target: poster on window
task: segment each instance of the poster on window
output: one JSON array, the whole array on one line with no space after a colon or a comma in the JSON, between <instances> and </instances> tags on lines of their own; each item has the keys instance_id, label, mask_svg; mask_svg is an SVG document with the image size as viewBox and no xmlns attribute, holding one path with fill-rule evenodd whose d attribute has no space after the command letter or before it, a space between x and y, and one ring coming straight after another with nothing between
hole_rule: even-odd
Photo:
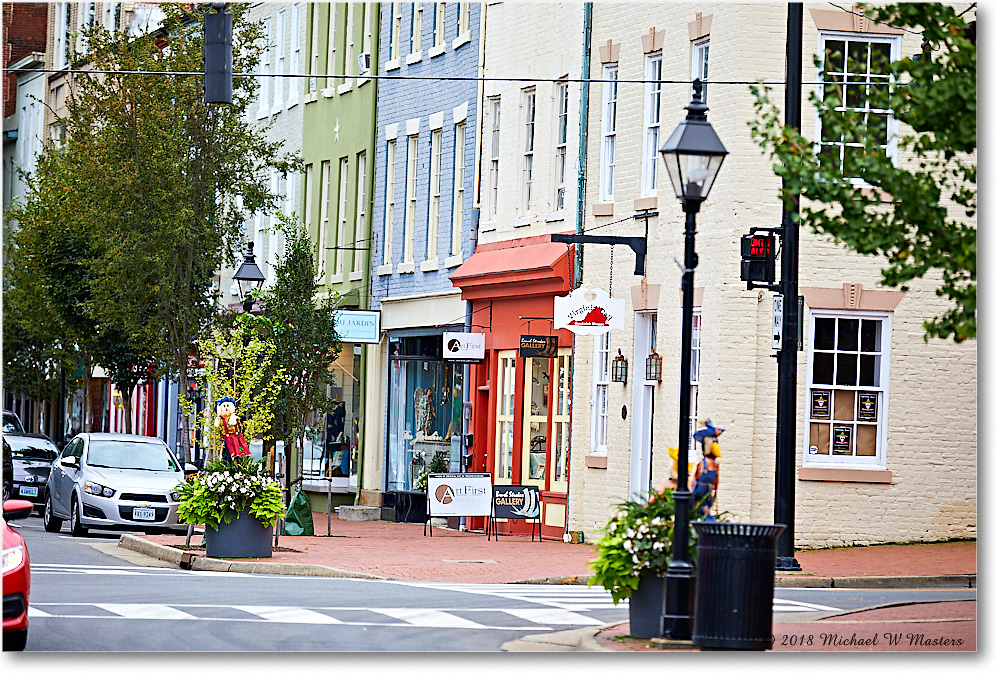
<instances>
[{"instance_id":1,"label":"poster on window","mask_svg":"<svg viewBox=\"0 0 1000 675\"><path fill-rule=\"evenodd\" d=\"M815 418L826 419L830 419L830 408L831 392L828 390L813 390L812 394L811 417Z\"/></svg>"},{"instance_id":2,"label":"poster on window","mask_svg":"<svg viewBox=\"0 0 1000 675\"><path fill-rule=\"evenodd\" d=\"M833 428L833 454L847 455L851 455L851 441L853 428L849 426L843 426L835 425Z\"/></svg>"},{"instance_id":3,"label":"poster on window","mask_svg":"<svg viewBox=\"0 0 1000 675\"><path fill-rule=\"evenodd\" d=\"M508 485L493 485L493 517L509 519L537 519L540 514L540 505L539 490L537 486Z\"/></svg>"},{"instance_id":4,"label":"poster on window","mask_svg":"<svg viewBox=\"0 0 1000 675\"><path fill-rule=\"evenodd\" d=\"M877 421L877 393L871 393L859 392L858 397L858 407L857 416L858 420L867 421Z\"/></svg>"}]
</instances>

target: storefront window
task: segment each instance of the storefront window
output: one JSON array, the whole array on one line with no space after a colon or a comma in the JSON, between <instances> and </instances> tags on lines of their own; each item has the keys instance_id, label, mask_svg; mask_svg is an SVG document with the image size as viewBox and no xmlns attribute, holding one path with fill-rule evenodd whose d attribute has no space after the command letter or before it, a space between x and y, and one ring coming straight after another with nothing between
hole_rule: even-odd
<instances>
[{"instance_id":1,"label":"storefront window","mask_svg":"<svg viewBox=\"0 0 1000 675\"><path fill-rule=\"evenodd\" d=\"M333 411L327 414L311 413L307 418L307 428L303 438L302 475L306 478L333 478L332 487L343 488L356 481L357 465L358 430L360 426L361 394L359 376L361 372L361 346L345 343L337 360L331 364L331 381L327 393L334 401Z\"/></svg>"},{"instance_id":2,"label":"storefront window","mask_svg":"<svg viewBox=\"0 0 1000 675\"><path fill-rule=\"evenodd\" d=\"M514 435L514 403L515 381L515 364L516 352L512 350L499 353L496 425L497 423L494 482L510 484L512 477L512 467Z\"/></svg>"},{"instance_id":3,"label":"storefront window","mask_svg":"<svg viewBox=\"0 0 1000 675\"><path fill-rule=\"evenodd\" d=\"M391 342L390 351L389 442L387 464L387 490L412 490L422 472L428 468L436 453L444 453L449 471L458 471L461 455L463 366L440 361L440 335L417 338L402 338ZM437 341L436 354L432 343L433 339Z\"/></svg>"},{"instance_id":4,"label":"storefront window","mask_svg":"<svg viewBox=\"0 0 1000 675\"><path fill-rule=\"evenodd\" d=\"M571 399L571 369L572 352L571 348L560 348L555 362L556 366L556 388L553 399L552 432L552 462L549 489L553 491L563 492L567 491L567 461L569 449L569 442Z\"/></svg>"},{"instance_id":5,"label":"storefront window","mask_svg":"<svg viewBox=\"0 0 1000 675\"><path fill-rule=\"evenodd\" d=\"M522 484L534 484L544 487L545 477L548 428L548 408L550 381L550 358L528 358L525 365L525 435L523 439L523 447L528 449L528 453L522 453Z\"/></svg>"}]
</instances>

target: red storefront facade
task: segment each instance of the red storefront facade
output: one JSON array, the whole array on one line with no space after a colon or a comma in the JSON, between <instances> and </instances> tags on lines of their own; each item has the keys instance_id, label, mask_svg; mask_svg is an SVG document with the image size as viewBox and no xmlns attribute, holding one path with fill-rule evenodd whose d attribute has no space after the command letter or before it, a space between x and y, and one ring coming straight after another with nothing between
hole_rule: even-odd
<instances>
[{"instance_id":1,"label":"red storefront facade","mask_svg":"<svg viewBox=\"0 0 1000 675\"><path fill-rule=\"evenodd\" d=\"M472 303L472 331L485 334L485 362L470 367L472 455L471 470L491 472L494 485L531 485L540 488L542 533L547 538L561 538L565 530L569 476L572 333L553 327L553 297L566 295L572 288L572 247L551 241L548 235L478 245L474 254L451 274L452 283L462 289L462 298ZM520 356L523 336L548 338L548 348L533 356ZM498 522L500 533L528 533L532 527L523 521Z\"/></svg>"}]
</instances>

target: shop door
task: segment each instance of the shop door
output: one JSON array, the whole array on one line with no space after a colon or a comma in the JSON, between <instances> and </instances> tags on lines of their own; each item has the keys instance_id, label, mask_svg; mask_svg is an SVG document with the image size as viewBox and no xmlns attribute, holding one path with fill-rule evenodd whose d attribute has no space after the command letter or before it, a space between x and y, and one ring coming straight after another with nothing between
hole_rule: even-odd
<instances>
[{"instance_id":1,"label":"shop door","mask_svg":"<svg viewBox=\"0 0 1000 675\"><path fill-rule=\"evenodd\" d=\"M551 393L550 416L551 422L548 447L547 468L548 478L547 489L542 494L542 532L546 538L560 538L565 531L568 490L568 475L570 439L571 383L572 348L568 347L558 349L557 357L554 361L553 389Z\"/></svg>"},{"instance_id":2,"label":"shop door","mask_svg":"<svg viewBox=\"0 0 1000 675\"><path fill-rule=\"evenodd\" d=\"M496 422L493 473L493 483L499 485L511 485L514 456L514 430L517 351L507 350L498 352L496 412Z\"/></svg>"},{"instance_id":3,"label":"shop door","mask_svg":"<svg viewBox=\"0 0 1000 675\"><path fill-rule=\"evenodd\" d=\"M646 379L646 358L656 350L657 313L637 312L635 316L634 363L632 415L629 491L630 496L637 497L648 492L651 487L651 470L653 441L654 389L658 381Z\"/></svg>"}]
</instances>

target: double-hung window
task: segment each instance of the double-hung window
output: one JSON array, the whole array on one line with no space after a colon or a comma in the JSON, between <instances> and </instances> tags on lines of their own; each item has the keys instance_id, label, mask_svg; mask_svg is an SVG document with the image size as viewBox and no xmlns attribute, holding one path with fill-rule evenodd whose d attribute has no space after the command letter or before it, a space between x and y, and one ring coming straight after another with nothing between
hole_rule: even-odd
<instances>
[{"instance_id":1,"label":"double-hung window","mask_svg":"<svg viewBox=\"0 0 1000 675\"><path fill-rule=\"evenodd\" d=\"M521 205L521 214L527 214L531 209L533 178L533 159L535 140L535 89L524 90L522 109L524 125L524 139L522 161Z\"/></svg>"},{"instance_id":2,"label":"double-hung window","mask_svg":"<svg viewBox=\"0 0 1000 675\"><path fill-rule=\"evenodd\" d=\"M844 176L860 183L864 182L857 160L864 152L865 143L868 139L894 159L896 154L895 121L889 106L889 92L894 83L889 71L890 63L899 58L900 40L895 36L869 36L853 34L820 33L820 46L825 57L819 94L825 106L840 114L844 129L836 129L829 125L823 126L821 117L817 117L819 151L824 158L840 169Z\"/></svg>"},{"instance_id":3,"label":"double-hung window","mask_svg":"<svg viewBox=\"0 0 1000 675\"><path fill-rule=\"evenodd\" d=\"M122 2L106 2L103 4L104 18L104 26L109 32L113 33L119 31L119 20Z\"/></svg>"},{"instance_id":4,"label":"double-hung window","mask_svg":"<svg viewBox=\"0 0 1000 675\"><path fill-rule=\"evenodd\" d=\"M609 332L595 336L594 343L594 382L592 424L592 435L591 450L592 454L607 455L608 407L608 392L610 381L610 360Z\"/></svg>"},{"instance_id":5,"label":"double-hung window","mask_svg":"<svg viewBox=\"0 0 1000 675\"><path fill-rule=\"evenodd\" d=\"M708 82L709 72L709 63L710 41L707 36L692 43L692 70L691 74L692 80L699 79L704 83ZM703 83L702 96L702 102L707 103L708 97L708 85Z\"/></svg>"},{"instance_id":6,"label":"double-hung window","mask_svg":"<svg viewBox=\"0 0 1000 675\"><path fill-rule=\"evenodd\" d=\"M403 263L412 263L414 259L414 250L417 197L417 169L418 135L409 135L408 139L406 184L407 202L405 217Z\"/></svg>"},{"instance_id":7,"label":"double-hung window","mask_svg":"<svg viewBox=\"0 0 1000 675\"><path fill-rule=\"evenodd\" d=\"M315 92L318 86L317 81L317 77L319 73L319 61L320 51L319 49L320 3L312 3L312 9L310 25L311 38L310 41L310 60L309 75L307 89L308 92Z\"/></svg>"},{"instance_id":8,"label":"double-hung window","mask_svg":"<svg viewBox=\"0 0 1000 675\"><path fill-rule=\"evenodd\" d=\"M443 51L445 46L445 18L446 2L434 3L434 18L433 35L434 43L433 47L437 50Z\"/></svg>"},{"instance_id":9,"label":"double-hung window","mask_svg":"<svg viewBox=\"0 0 1000 675\"><path fill-rule=\"evenodd\" d=\"M285 34L286 28L286 9L281 9L276 13L275 26L275 50L276 54L275 65L276 77L273 78L273 95L272 112L280 112L284 102L284 88L285 80L283 76L287 73L287 63Z\"/></svg>"},{"instance_id":10,"label":"double-hung window","mask_svg":"<svg viewBox=\"0 0 1000 675\"><path fill-rule=\"evenodd\" d=\"M72 29L70 21L71 13L71 3L67 2L57 3L56 10L55 41L55 68L60 69L64 68L69 64L69 60L71 48L71 35Z\"/></svg>"},{"instance_id":11,"label":"double-hung window","mask_svg":"<svg viewBox=\"0 0 1000 675\"><path fill-rule=\"evenodd\" d=\"M301 13L302 3L294 3L291 8L290 31L290 48L289 69L290 73L297 75L301 72L302 62L301 55L301 34L300 34L302 15ZM286 107L290 107L298 103L299 89L294 83L297 78L291 78L288 90L288 99L286 103Z\"/></svg>"},{"instance_id":12,"label":"double-hung window","mask_svg":"<svg viewBox=\"0 0 1000 675\"><path fill-rule=\"evenodd\" d=\"M258 94L258 118L264 117L270 114L271 108L271 91L272 77L270 77L271 69L272 45L272 28L271 17L265 17L262 21L262 31L263 47L261 55L260 71L264 76L260 78L260 88Z\"/></svg>"},{"instance_id":13,"label":"double-hung window","mask_svg":"<svg viewBox=\"0 0 1000 675\"><path fill-rule=\"evenodd\" d=\"M495 220L498 212L499 161L500 155L500 97L490 98L490 118L491 122L490 139L489 194L488 212L490 220Z\"/></svg>"},{"instance_id":14,"label":"double-hung window","mask_svg":"<svg viewBox=\"0 0 1000 675\"><path fill-rule=\"evenodd\" d=\"M618 63L604 65L603 72L602 127L602 140L600 162L599 197L600 202L612 202L614 198L614 185L617 115L618 79Z\"/></svg>"},{"instance_id":15,"label":"double-hung window","mask_svg":"<svg viewBox=\"0 0 1000 675\"><path fill-rule=\"evenodd\" d=\"M326 88L331 89L337 85L337 79L335 76L337 73L337 37L336 33L337 23L337 3L329 3L329 10L327 30L327 54L326 75L327 73Z\"/></svg>"},{"instance_id":16,"label":"double-hung window","mask_svg":"<svg viewBox=\"0 0 1000 675\"><path fill-rule=\"evenodd\" d=\"M411 6L411 22L410 55L420 55L422 48L422 17L423 9L421 3L416 3Z\"/></svg>"},{"instance_id":17,"label":"double-hung window","mask_svg":"<svg viewBox=\"0 0 1000 675\"><path fill-rule=\"evenodd\" d=\"M96 18L96 8L94 2L85 2L78 5L78 47L79 51L84 52L88 50L87 37L83 34L86 29L94 25Z\"/></svg>"},{"instance_id":18,"label":"double-hung window","mask_svg":"<svg viewBox=\"0 0 1000 675\"><path fill-rule=\"evenodd\" d=\"M327 245L328 232L330 224L330 198L331 176L331 161L322 161L321 166L321 188L319 232L317 240L318 244L317 254L318 274L317 282L324 282L326 275Z\"/></svg>"},{"instance_id":19,"label":"double-hung window","mask_svg":"<svg viewBox=\"0 0 1000 675\"><path fill-rule=\"evenodd\" d=\"M810 310L809 324L808 383L805 407L808 426L806 433L803 465L816 467L831 466L843 468L886 468L885 451L892 317L889 312L833 310Z\"/></svg>"},{"instance_id":20,"label":"double-hung window","mask_svg":"<svg viewBox=\"0 0 1000 675\"><path fill-rule=\"evenodd\" d=\"M662 56L659 52L646 56L644 122L644 139L641 184L641 196L656 196L658 164L661 160L659 153L659 138L662 84Z\"/></svg>"},{"instance_id":21,"label":"double-hung window","mask_svg":"<svg viewBox=\"0 0 1000 675\"><path fill-rule=\"evenodd\" d=\"M554 187L555 191L554 198L554 210L558 212L563 210L565 206L567 155L568 116L569 84L565 82L556 84L556 108L557 118Z\"/></svg>"},{"instance_id":22,"label":"double-hung window","mask_svg":"<svg viewBox=\"0 0 1000 675\"><path fill-rule=\"evenodd\" d=\"M357 154L356 206L353 251L353 259L352 278L360 278L363 271L363 265L365 258L363 249L365 245L366 191L366 153L362 152Z\"/></svg>"},{"instance_id":23,"label":"double-hung window","mask_svg":"<svg viewBox=\"0 0 1000 675\"><path fill-rule=\"evenodd\" d=\"M462 36L466 33L470 32L470 2L460 2L458 11L457 30L456 39Z\"/></svg>"},{"instance_id":24,"label":"double-hung window","mask_svg":"<svg viewBox=\"0 0 1000 675\"><path fill-rule=\"evenodd\" d=\"M399 45L400 47L400 35L402 16L402 2L395 2L390 5L391 11L389 46L389 61L398 63L400 56Z\"/></svg>"},{"instance_id":25,"label":"double-hung window","mask_svg":"<svg viewBox=\"0 0 1000 675\"><path fill-rule=\"evenodd\" d=\"M462 252L462 241L464 218L465 153L466 135L466 124L464 121L455 125L453 204L452 217L452 233L451 256L460 256Z\"/></svg>"},{"instance_id":26,"label":"double-hung window","mask_svg":"<svg viewBox=\"0 0 1000 675\"><path fill-rule=\"evenodd\" d=\"M387 141L386 160L386 200L384 222L383 249L382 265L391 265L392 260L393 223L395 208L395 174L396 152L396 138Z\"/></svg>"},{"instance_id":27,"label":"double-hung window","mask_svg":"<svg viewBox=\"0 0 1000 675\"><path fill-rule=\"evenodd\" d=\"M429 213L427 229L426 260L433 260L437 258L437 243L440 219L442 148L442 129L438 128L431 131L430 164L430 196Z\"/></svg>"},{"instance_id":28,"label":"double-hung window","mask_svg":"<svg viewBox=\"0 0 1000 675\"><path fill-rule=\"evenodd\" d=\"M348 192L349 162L347 156L340 159L340 173L338 207L338 223L335 242L335 261L334 276L339 279L343 273L344 249L347 239L348 213Z\"/></svg>"}]
</instances>

